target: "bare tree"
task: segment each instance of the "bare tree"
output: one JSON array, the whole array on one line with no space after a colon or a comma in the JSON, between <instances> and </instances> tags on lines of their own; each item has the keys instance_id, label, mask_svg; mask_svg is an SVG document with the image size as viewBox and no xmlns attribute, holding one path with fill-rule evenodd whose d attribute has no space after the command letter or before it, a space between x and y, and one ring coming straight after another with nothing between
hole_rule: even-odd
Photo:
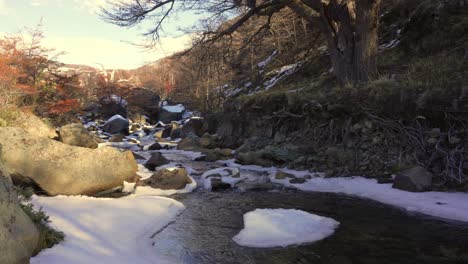
<instances>
[{"instance_id":1,"label":"bare tree","mask_svg":"<svg viewBox=\"0 0 468 264\"><path fill-rule=\"evenodd\" d=\"M212 19L237 15L234 21L227 27L223 27L215 31L204 32L204 41L212 41L233 33L252 17L261 16L271 16L284 8L289 8L303 18L310 24L319 28L326 37L334 72L341 84L366 82L377 75L376 59L378 46L378 34L377 36L379 12L382 0L217 0L144 0L110 2L108 7L102 10L102 18L109 22L124 27L133 27L146 20L151 20L156 23L145 35L150 37L154 41L158 40L164 23L172 14L179 11L194 10L212 14Z\"/></svg>"}]
</instances>

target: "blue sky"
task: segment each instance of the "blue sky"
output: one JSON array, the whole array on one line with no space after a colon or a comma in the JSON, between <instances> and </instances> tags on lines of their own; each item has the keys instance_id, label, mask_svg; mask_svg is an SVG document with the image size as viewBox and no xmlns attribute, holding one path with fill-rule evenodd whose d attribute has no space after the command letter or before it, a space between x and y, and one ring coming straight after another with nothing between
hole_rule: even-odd
<instances>
[{"instance_id":1,"label":"blue sky","mask_svg":"<svg viewBox=\"0 0 468 264\"><path fill-rule=\"evenodd\" d=\"M196 18L193 14L180 14L170 19L165 28L166 33L161 41L161 45L151 52L144 51L136 46L127 43L130 42L140 42L144 39L140 35L149 24L130 29L122 28L106 23L100 19L96 13L107 0L0 0L0 34L11 34L18 33L26 27L35 27L42 18L43 22L43 30L46 36L44 45L67 53L58 60L67 63L84 64L94 66L102 64L107 68L115 68L132 69L170 54L183 49L189 41L188 37L178 30L178 28L193 24Z\"/></svg>"}]
</instances>

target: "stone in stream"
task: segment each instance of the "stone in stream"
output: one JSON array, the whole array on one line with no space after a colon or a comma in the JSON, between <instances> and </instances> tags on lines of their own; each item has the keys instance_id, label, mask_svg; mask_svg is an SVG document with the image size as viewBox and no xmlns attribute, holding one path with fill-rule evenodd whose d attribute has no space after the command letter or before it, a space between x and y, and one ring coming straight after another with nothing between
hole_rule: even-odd
<instances>
[{"instance_id":1,"label":"stone in stream","mask_svg":"<svg viewBox=\"0 0 468 264\"><path fill-rule=\"evenodd\" d=\"M167 127L155 133L154 137L157 139L162 139L170 137L172 131L172 127L170 126Z\"/></svg>"},{"instance_id":2,"label":"stone in stream","mask_svg":"<svg viewBox=\"0 0 468 264\"><path fill-rule=\"evenodd\" d=\"M213 177L209 179L211 182L211 191L215 191L213 192L227 190L231 188L231 185L222 181L220 178Z\"/></svg>"},{"instance_id":3,"label":"stone in stream","mask_svg":"<svg viewBox=\"0 0 468 264\"><path fill-rule=\"evenodd\" d=\"M190 119L186 121L183 125L182 130L183 135L186 136L192 133L200 137L201 136L202 136L204 132L203 127L204 123L204 119L202 118L190 118Z\"/></svg>"},{"instance_id":4,"label":"stone in stream","mask_svg":"<svg viewBox=\"0 0 468 264\"><path fill-rule=\"evenodd\" d=\"M103 125L103 131L104 131L111 134L129 134L129 121L123 117L119 115L116 115L112 117Z\"/></svg>"},{"instance_id":5,"label":"stone in stream","mask_svg":"<svg viewBox=\"0 0 468 264\"><path fill-rule=\"evenodd\" d=\"M417 166L410 169L403 171L395 177L394 182L392 187L398 189L406 191L415 192L421 192L425 191L430 190L432 183L432 174L424 168L420 166Z\"/></svg>"},{"instance_id":6,"label":"stone in stream","mask_svg":"<svg viewBox=\"0 0 468 264\"><path fill-rule=\"evenodd\" d=\"M64 143L69 145L83 147L90 148L94 149L98 147L98 144L94 136L88 132L88 130L80 124L75 123L63 126L59 130L59 135L60 141Z\"/></svg>"},{"instance_id":7,"label":"stone in stream","mask_svg":"<svg viewBox=\"0 0 468 264\"><path fill-rule=\"evenodd\" d=\"M100 113L102 117L107 118L117 115L124 117L127 117L128 112L127 109L128 102L122 98L118 96L113 94L113 95L101 97L99 101L99 102L101 106L99 110Z\"/></svg>"},{"instance_id":8,"label":"stone in stream","mask_svg":"<svg viewBox=\"0 0 468 264\"><path fill-rule=\"evenodd\" d=\"M110 139L109 138L109 142L113 142L115 143L119 142L123 142L124 136L120 134L115 134L117 135L112 135Z\"/></svg>"},{"instance_id":9,"label":"stone in stream","mask_svg":"<svg viewBox=\"0 0 468 264\"><path fill-rule=\"evenodd\" d=\"M289 182L292 184L301 184L306 182L306 179L302 178L292 178L294 179L290 179Z\"/></svg>"},{"instance_id":10,"label":"stone in stream","mask_svg":"<svg viewBox=\"0 0 468 264\"><path fill-rule=\"evenodd\" d=\"M160 150L164 148L157 142L155 143L150 146L149 146L148 150Z\"/></svg>"},{"instance_id":11,"label":"stone in stream","mask_svg":"<svg viewBox=\"0 0 468 264\"><path fill-rule=\"evenodd\" d=\"M168 164L171 162L161 154L162 153L156 152L154 153L153 153L150 159L145 163L145 167L149 169L150 170L154 171L156 168L157 167Z\"/></svg>"},{"instance_id":12,"label":"stone in stream","mask_svg":"<svg viewBox=\"0 0 468 264\"><path fill-rule=\"evenodd\" d=\"M134 156L135 159L144 160L145 160L145 158L137 153L133 152L132 152Z\"/></svg>"},{"instance_id":13,"label":"stone in stream","mask_svg":"<svg viewBox=\"0 0 468 264\"><path fill-rule=\"evenodd\" d=\"M296 178L295 176L289 173L287 173L282 171L278 171L275 176L275 179L284 179L288 178L292 179Z\"/></svg>"},{"instance_id":14,"label":"stone in stream","mask_svg":"<svg viewBox=\"0 0 468 264\"><path fill-rule=\"evenodd\" d=\"M177 121L182 119L182 116L185 111L185 108L180 103L179 105L169 106L168 105L164 106L160 109L159 116L159 121L163 122L164 123L168 123L173 121Z\"/></svg>"},{"instance_id":15,"label":"stone in stream","mask_svg":"<svg viewBox=\"0 0 468 264\"><path fill-rule=\"evenodd\" d=\"M3 146L2 155L5 167L14 181L22 182L25 178L31 180L49 195L92 195L98 192L122 185L123 181L134 182L138 167L131 151L123 151L110 147L105 147L93 149L72 146L47 138L36 138L27 132L19 128L6 127L0 129L0 142Z\"/></svg>"},{"instance_id":16,"label":"stone in stream","mask_svg":"<svg viewBox=\"0 0 468 264\"><path fill-rule=\"evenodd\" d=\"M0 253L0 263L17 264L28 263L34 251L38 246L39 239L40 235L36 227L20 206L20 202L18 199L18 195L12 186L10 177L0 159Z\"/></svg>"},{"instance_id":17,"label":"stone in stream","mask_svg":"<svg viewBox=\"0 0 468 264\"><path fill-rule=\"evenodd\" d=\"M155 173L148 179L139 181L136 186L149 186L155 188L166 190L174 189L178 190L179 189L184 189L186 185L191 183L192 181L189 176L187 171L183 168L169 168L160 170Z\"/></svg>"}]
</instances>

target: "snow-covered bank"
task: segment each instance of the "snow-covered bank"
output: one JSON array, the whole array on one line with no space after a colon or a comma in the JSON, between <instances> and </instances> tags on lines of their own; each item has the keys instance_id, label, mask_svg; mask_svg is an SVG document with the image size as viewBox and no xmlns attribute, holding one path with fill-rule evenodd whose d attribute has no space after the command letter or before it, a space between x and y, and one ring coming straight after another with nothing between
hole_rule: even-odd
<instances>
[{"instance_id":1,"label":"snow-covered bank","mask_svg":"<svg viewBox=\"0 0 468 264\"><path fill-rule=\"evenodd\" d=\"M392 184L378 184L376 179L368 179L361 177L339 178L318 178L309 179L305 184L293 184L297 188L305 191L328 192L341 193L371 199L383 203L403 208L409 211L413 211L437 217L461 221L468 222L468 193L427 192L417 193L404 191L392 188Z\"/></svg>"},{"instance_id":2,"label":"snow-covered bank","mask_svg":"<svg viewBox=\"0 0 468 264\"><path fill-rule=\"evenodd\" d=\"M292 186L300 190L306 191L340 193L374 200L386 204L402 208L407 210L442 218L461 221L468 222L468 193L427 192L413 193L392 188L392 184L378 184L377 180L360 177L323 178L323 174L317 173L311 173L307 171L296 171L288 169L281 169L272 167L268 168L252 165L240 165L233 162L233 160L220 162L227 166L240 168L242 178L242 171L254 170L268 173L272 182L279 183L288 186ZM299 184L291 184L288 179L276 179L275 176L278 171L281 171L292 174L298 178L303 178L307 175L311 176L310 179L305 179L305 183Z\"/></svg>"},{"instance_id":3,"label":"snow-covered bank","mask_svg":"<svg viewBox=\"0 0 468 264\"><path fill-rule=\"evenodd\" d=\"M333 234L335 229L339 226L339 223L333 219L312 214L300 210L288 209L257 209L244 215L244 222L245 228L237 235L232 239L237 243L245 246L262 248L271 247L285 247L290 245L308 243L321 240Z\"/></svg>"},{"instance_id":4,"label":"snow-covered bank","mask_svg":"<svg viewBox=\"0 0 468 264\"><path fill-rule=\"evenodd\" d=\"M103 264L110 263L114 264L141 263L174 263L157 254L152 250L150 237L156 232L162 229L175 219L184 209L184 205L172 199L152 196L139 197L131 196L118 199L98 198L79 196L69 197L65 196L47 197L34 196L32 202L37 208L41 207L50 217L53 226L59 230L64 232L66 236L65 241L49 249L43 251L30 260L32 264L66 264L98 263Z\"/></svg>"}]
</instances>

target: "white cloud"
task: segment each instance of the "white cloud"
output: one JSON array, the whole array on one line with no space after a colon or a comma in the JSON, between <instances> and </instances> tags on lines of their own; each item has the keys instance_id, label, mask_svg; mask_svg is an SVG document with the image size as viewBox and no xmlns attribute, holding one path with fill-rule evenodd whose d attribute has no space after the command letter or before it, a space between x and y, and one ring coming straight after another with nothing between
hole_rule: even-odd
<instances>
[{"instance_id":1,"label":"white cloud","mask_svg":"<svg viewBox=\"0 0 468 264\"><path fill-rule=\"evenodd\" d=\"M131 69L139 67L145 63L153 61L169 55L175 52L183 50L188 42L190 37L186 36L175 38L163 38L159 47L152 51L148 52L144 52L137 47L133 45L122 42L105 39L78 37L59 37L49 36L44 41L45 46L54 48L58 51L63 51L67 53L59 58L60 61L71 64L84 64L97 67L97 63L103 64L105 68L112 68Z\"/></svg>"}]
</instances>

